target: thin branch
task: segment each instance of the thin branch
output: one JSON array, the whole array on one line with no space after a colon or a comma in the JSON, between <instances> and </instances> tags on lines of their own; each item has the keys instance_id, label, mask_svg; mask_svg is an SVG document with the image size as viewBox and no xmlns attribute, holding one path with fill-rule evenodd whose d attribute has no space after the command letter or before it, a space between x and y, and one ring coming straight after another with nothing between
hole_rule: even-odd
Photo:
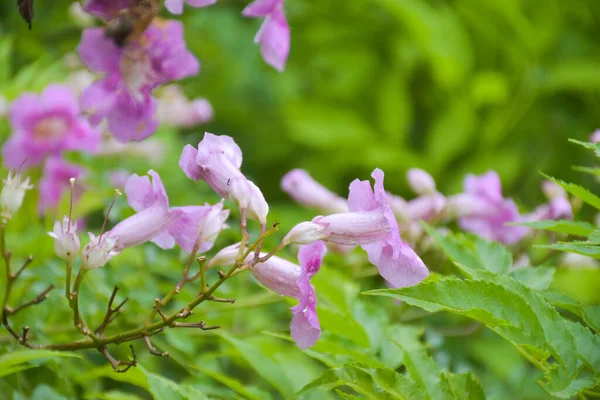
<instances>
[{"instance_id":1,"label":"thin branch","mask_svg":"<svg viewBox=\"0 0 600 400\"><path fill-rule=\"evenodd\" d=\"M28 302L24 303L17 307L13 309L7 308L8 314L11 315L15 315L20 311L30 306L38 304L46 300L49 296L49 292L55 288L54 284L50 284L46 289L33 299Z\"/></svg>"},{"instance_id":2,"label":"thin branch","mask_svg":"<svg viewBox=\"0 0 600 400\"><path fill-rule=\"evenodd\" d=\"M28 334L30 329L28 326L24 326L22 329L22 334L20 342L22 344L26 344L28 341Z\"/></svg>"},{"instance_id":3,"label":"thin branch","mask_svg":"<svg viewBox=\"0 0 600 400\"><path fill-rule=\"evenodd\" d=\"M219 298L214 296L210 296L207 300L224 303L231 303L231 304L235 303L236 299L234 298Z\"/></svg>"},{"instance_id":4,"label":"thin branch","mask_svg":"<svg viewBox=\"0 0 600 400\"><path fill-rule=\"evenodd\" d=\"M149 351L152 355L164 357L164 356L168 356L170 354L167 352L162 352L162 353L158 351L157 350L152 344L149 336L144 336L144 340L149 350Z\"/></svg>"},{"instance_id":5,"label":"thin branch","mask_svg":"<svg viewBox=\"0 0 600 400\"><path fill-rule=\"evenodd\" d=\"M219 325L211 326L207 326L205 322L201 321L197 323L188 323L174 322L170 325L175 328L179 327L182 328L200 328L200 329L205 331L210 330L220 329L222 327Z\"/></svg>"},{"instance_id":6,"label":"thin branch","mask_svg":"<svg viewBox=\"0 0 600 400\"><path fill-rule=\"evenodd\" d=\"M168 317L159 309L157 305L154 305L154 310L160 315L164 322L168 320Z\"/></svg>"},{"instance_id":7,"label":"thin branch","mask_svg":"<svg viewBox=\"0 0 600 400\"><path fill-rule=\"evenodd\" d=\"M101 347L98 349L112 365L114 371L118 373L123 373L128 371L132 367L137 366L137 360L136 355L134 349L132 345L129 345L131 350L133 358L128 361L120 361L115 359L108 351L106 346ZM118 368L121 366L126 366L123 368Z\"/></svg>"},{"instance_id":8,"label":"thin branch","mask_svg":"<svg viewBox=\"0 0 600 400\"><path fill-rule=\"evenodd\" d=\"M16 273L13 274L13 279L14 279L18 278L25 268L32 262L34 258L33 255L30 255Z\"/></svg>"},{"instance_id":9,"label":"thin branch","mask_svg":"<svg viewBox=\"0 0 600 400\"><path fill-rule=\"evenodd\" d=\"M123 306L128 300L128 298L126 298L118 305L114 308L112 306L115 300L116 294L120 287L115 286L109 300L106 314L102 323L94 332L99 335L102 335L105 329L119 314L119 312Z\"/></svg>"}]
</instances>

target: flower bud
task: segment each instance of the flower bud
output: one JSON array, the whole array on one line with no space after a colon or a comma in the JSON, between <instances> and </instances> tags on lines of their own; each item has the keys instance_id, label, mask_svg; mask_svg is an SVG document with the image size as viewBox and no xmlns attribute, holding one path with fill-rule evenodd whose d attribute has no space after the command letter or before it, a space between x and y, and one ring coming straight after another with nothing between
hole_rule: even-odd
<instances>
[{"instance_id":1,"label":"flower bud","mask_svg":"<svg viewBox=\"0 0 600 400\"><path fill-rule=\"evenodd\" d=\"M55 221L53 232L48 232L48 235L54 238L54 248L57 256L68 262L73 262L80 249L80 241L76 232L77 226L76 222L71 223L70 217L64 216L62 224L59 221Z\"/></svg>"},{"instance_id":2,"label":"flower bud","mask_svg":"<svg viewBox=\"0 0 600 400\"><path fill-rule=\"evenodd\" d=\"M436 192L436 193L429 195L422 195L408 202L406 208L408 214L411 220L416 221L423 220L428 221L436 218L441 215L445 208L446 204L446 198L441 194Z\"/></svg>"},{"instance_id":3,"label":"flower bud","mask_svg":"<svg viewBox=\"0 0 600 400\"><path fill-rule=\"evenodd\" d=\"M269 207L260 189L252 182L251 182L242 175L230 180L229 185L229 193L230 199L236 203L242 210L247 210L247 217L250 219L256 220L265 226Z\"/></svg>"},{"instance_id":4,"label":"flower bud","mask_svg":"<svg viewBox=\"0 0 600 400\"><path fill-rule=\"evenodd\" d=\"M407 178L409 185L414 192L421 195L432 194L436 192L436 187L435 182L432 176L424 170L416 168L408 169Z\"/></svg>"},{"instance_id":5,"label":"flower bud","mask_svg":"<svg viewBox=\"0 0 600 400\"><path fill-rule=\"evenodd\" d=\"M106 234L95 237L92 233L88 233L90 240L88 244L82 249L82 267L86 269L95 269L100 268L107 264L110 259L119 253L116 249L116 240L107 236Z\"/></svg>"},{"instance_id":6,"label":"flower bud","mask_svg":"<svg viewBox=\"0 0 600 400\"><path fill-rule=\"evenodd\" d=\"M545 196L550 200L552 200L560 197L565 199L567 196L566 192L560 185L548 180L542 181L542 190Z\"/></svg>"},{"instance_id":7,"label":"flower bud","mask_svg":"<svg viewBox=\"0 0 600 400\"><path fill-rule=\"evenodd\" d=\"M298 224L292 228L284 238L282 242L285 244L295 243L298 244L306 244L311 243L318 240L323 240L327 239L328 235L325 231L326 227L315 223L306 221Z\"/></svg>"},{"instance_id":8,"label":"flower bud","mask_svg":"<svg viewBox=\"0 0 600 400\"><path fill-rule=\"evenodd\" d=\"M237 243L226 247L222 249L214 256L210 259L206 267L208 269L218 266L224 266L222 267L232 266L236 261L239 253L240 243Z\"/></svg>"},{"instance_id":9,"label":"flower bud","mask_svg":"<svg viewBox=\"0 0 600 400\"><path fill-rule=\"evenodd\" d=\"M229 210L223 210L223 200L210 208L210 211L198 223L198 234L204 244L208 242L213 243L221 231L228 226L225 223L229 215Z\"/></svg>"},{"instance_id":10,"label":"flower bud","mask_svg":"<svg viewBox=\"0 0 600 400\"><path fill-rule=\"evenodd\" d=\"M297 283L301 270L300 266L276 256L272 256L267 261L255 265L252 269L252 273L257 280L266 287L281 295L299 299L301 295L300 289Z\"/></svg>"},{"instance_id":11,"label":"flower bud","mask_svg":"<svg viewBox=\"0 0 600 400\"><path fill-rule=\"evenodd\" d=\"M25 191L34 187L30 185L28 176L24 181L21 181L21 175L18 173L13 176L11 171L9 171L7 179L4 180L4 185L0 194L0 204L2 211L2 220L10 219L15 212L20 208L23 202Z\"/></svg>"},{"instance_id":12,"label":"flower bud","mask_svg":"<svg viewBox=\"0 0 600 400\"><path fill-rule=\"evenodd\" d=\"M600 129L596 129L591 135L589 139L589 141L593 143L597 143L600 142Z\"/></svg>"},{"instance_id":13,"label":"flower bud","mask_svg":"<svg viewBox=\"0 0 600 400\"><path fill-rule=\"evenodd\" d=\"M309 175L307 171L300 169L294 169L286 174L281 181L281 188L292 197L295 201L304 206L314 208L322 211L326 213L340 213L349 211L347 201L330 191L315 180Z\"/></svg>"}]
</instances>

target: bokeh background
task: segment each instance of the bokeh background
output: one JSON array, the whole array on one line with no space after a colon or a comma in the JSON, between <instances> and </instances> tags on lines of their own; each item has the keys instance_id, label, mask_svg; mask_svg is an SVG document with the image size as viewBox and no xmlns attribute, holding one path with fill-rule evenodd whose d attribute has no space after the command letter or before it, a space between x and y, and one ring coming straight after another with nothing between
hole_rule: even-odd
<instances>
[{"instance_id":1,"label":"bokeh background","mask_svg":"<svg viewBox=\"0 0 600 400\"><path fill-rule=\"evenodd\" d=\"M219 0L218 4L204 9L186 8L183 17L188 47L200 58L201 74L181 83L189 98L205 97L214 105L215 117L211 123L188 131L161 127L155 136L163 145L155 157L116 156L106 159L73 154L70 159L84 163L92 172L88 186L93 189L76 208L76 213L88 213L87 226L98 230L111 199L110 169L123 168L140 174L152 167L161 173L173 206L218 200L203 184L188 181L176 165L183 144L199 142L204 131L233 136L244 152L243 172L261 188L272 208L271 218L281 220L283 230L315 213L295 206L279 188L280 178L292 168L304 168L325 185L345 197L349 182L357 177L365 179L376 166L386 171L386 189L410 197L405 177L407 168L422 167L434 176L442 193L460 192L464 175L495 169L501 176L506 194L515 198L525 212L542 202L539 171L590 187L594 192L597 180L572 170L572 166L594 164L593 154L566 141L569 137L585 141L600 124L600 1L588 0L286 0L286 13L291 27L292 49L285 74L278 73L263 62L252 40L261 22L240 16L247 0ZM169 330L154 343L172 355L164 360L141 354L143 368L173 380L188 383L218 398L286 398L329 367L353 360L367 363L370 356L389 367L397 368L402 354L383 338L382 327L391 322L420 320L424 315L389 306L390 302L359 297L360 290L383 286L371 270L361 269L366 257L354 253L336 268L324 268L315 279L324 334L319 346L308 356L277 335L289 328L289 302L244 279L225 284L219 295L239 298L235 305L209 304L201 318L222 324L224 333ZM82 30L68 13L69 0L36 1L32 32L17 13L14 1L0 1L0 93L11 101L24 90L39 91L51 82L67 80L69 72L62 58L77 47ZM514 349L486 330L466 340L441 333L445 324L461 324L466 320L449 316L434 316L426 338L437 363L447 369L477 372L487 393L502 398L547 399L533 378L538 377ZM118 283L131 299L122 326L135 327L157 295L168 292L180 277L182 257L177 251L162 252L150 245L124 251L109 267L95 272L94 281L82 294L83 310L92 320L101 320L112 286ZM140 368L125 376L115 375L99 354L87 352L84 361L53 360L38 368L0 380L0 392L9 393L18 388L25 398L124 398L149 398ZM64 266L53 258L52 243L44 233L52 226L52 218L37 219L34 193L30 194L20 217L11 222L10 248L22 258L34 247L40 260L24 275L27 285L18 287L17 298L61 279ZM68 316L65 300L56 295L15 322L30 325L40 341L68 339L75 333L59 328ZM597 285L600 280L597 270L580 270L564 275L563 290L587 302L598 301ZM239 232L235 226L220 237L219 245L237 241ZM132 212L121 200L112 214L113 222ZM7 119L0 119L0 142L11 134ZM13 352L17 346L0 334L0 346ZM129 350L121 345L114 354L123 358ZM232 381L241 383L247 394L242 396ZM322 393L309 398L336 398Z\"/></svg>"}]
</instances>

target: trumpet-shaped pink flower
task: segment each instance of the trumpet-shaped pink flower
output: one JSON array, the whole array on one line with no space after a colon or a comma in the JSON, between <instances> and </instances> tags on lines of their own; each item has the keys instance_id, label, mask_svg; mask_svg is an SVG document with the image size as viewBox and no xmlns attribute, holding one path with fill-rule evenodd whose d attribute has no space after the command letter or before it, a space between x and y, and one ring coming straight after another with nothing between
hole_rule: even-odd
<instances>
[{"instance_id":1,"label":"trumpet-shaped pink flower","mask_svg":"<svg viewBox=\"0 0 600 400\"><path fill-rule=\"evenodd\" d=\"M197 252L204 252L210 250L217 236L224 227L229 214L229 210L223 210L223 205L221 201L215 205L175 207L170 208L167 195L159 175L151 169L146 176L131 175L125 185L125 191L129 205L140 214L159 205L161 212L167 209L169 214L175 215L159 233L150 239L161 248L166 249L179 245L185 252L192 253L197 240L199 245ZM149 176L153 178L151 183Z\"/></svg>"},{"instance_id":2,"label":"trumpet-shaped pink flower","mask_svg":"<svg viewBox=\"0 0 600 400\"><path fill-rule=\"evenodd\" d=\"M386 237L373 243L363 244L362 248L368 253L369 261L377 267L381 276L389 282L392 287L404 287L414 285L420 282L428 276L429 272L420 257L405 243L401 240L397 223L391 208L387 202L387 198L383 183L384 175L380 169L375 169L372 174L375 182L372 190L369 181L356 180L351 183L348 203L351 211L360 212L366 212L381 209L390 226Z\"/></svg>"},{"instance_id":3,"label":"trumpet-shaped pink flower","mask_svg":"<svg viewBox=\"0 0 600 400\"><path fill-rule=\"evenodd\" d=\"M92 123L97 124L103 119L107 120L109 129L118 140L122 142L143 140L155 131L158 123L155 115L157 106L152 94L153 89L168 82L194 75L199 71L199 62L187 49L183 37L183 25L177 21L155 20L144 33L140 40L130 43L121 48L105 36L102 28L92 28L84 30L79 50L83 62L90 70L105 75L84 91L81 100L82 106L89 115Z\"/></svg>"},{"instance_id":4,"label":"trumpet-shaped pink flower","mask_svg":"<svg viewBox=\"0 0 600 400\"><path fill-rule=\"evenodd\" d=\"M97 17L101 18L105 20L109 20L118 15L120 11L130 5L131 0L87 0L83 6L83 10Z\"/></svg>"},{"instance_id":5,"label":"trumpet-shaped pink flower","mask_svg":"<svg viewBox=\"0 0 600 400\"><path fill-rule=\"evenodd\" d=\"M299 300L299 304L292 308L293 317L290 326L291 336L299 347L303 349L314 345L320 336L321 330L320 325L316 311L316 305L317 301L314 288L310 282L311 278L319 271L324 256L326 252L326 246L321 240L301 247L298 256L301 268L300 275L296 281L301 293Z\"/></svg>"},{"instance_id":6,"label":"trumpet-shaped pink flower","mask_svg":"<svg viewBox=\"0 0 600 400\"><path fill-rule=\"evenodd\" d=\"M322 211L326 213L341 213L349 211L346 200L330 191L311 177L307 171L300 169L294 169L286 174L281 181L281 188L293 198L297 202L304 206L314 208Z\"/></svg>"},{"instance_id":7,"label":"trumpet-shaped pink flower","mask_svg":"<svg viewBox=\"0 0 600 400\"><path fill-rule=\"evenodd\" d=\"M193 7L205 7L216 3L216 0L165 0L165 7L173 14L183 14L184 2Z\"/></svg>"},{"instance_id":8,"label":"trumpet-shaped pink flower","mask_svg":"<svg viewBox=\"0 0 600 400\"><path fill-rule=\"evenodd\" d=\"M60 155L63 151L74 150L84 151L93 153L99 150L101 136L99 131L92 128L86 120L80 116L80 109L75 98L68 87L60 85L50 85L39 95L31 93L22 94L11 105L9 111L12 134L2 148L4 164L7 168L17 169L22 165L28 167L41 164L48 155Z\"/></svg>"},{"instance_id":9,"label":"trumpet-shaped pink flower","mask_svg":"<svg viewBox=\"0 0 600 400\"><path fill-rule=\"evenodd\" d=\"M206 132L197 149L190 145L184 147L179 163L180 167L189 178L196 180L203 180L208 183L215 192L225 199L232 199L249 218L254 219L265 225L268 212L268 205L262 193L258 187L241 173L242 154L240 149L231 137L223 135L219 136Z\"/></svg>"},{"instance_id":10,"label":"trumpet-shaped pink flower","mask_svg":"<svg viewBox=\"0 0 600 400\"><path fill-rule=\"evenodd\" d=\"M480 176L470 175L465 178L465 194L451 201L454 215L460 215L459 224L462 229L475 233L488 240L493 240L508 244L516 243L524 237L529 231L527 227L505 225L511 222L518 222L523 220L519 213L517 206L512 199L503 199L500 179L495 171L490 171Z\"/></svg>"},{"instance_id":11,"label":"trumpet-shaped pink flower","mask_svg":"<svg viewBox=\"0 0 600 400\"><path fill-rule=\"evenodd\" d=\"M290 29L283 10L284 0L256 0L244 9L242 14L247 17L265 17L264 22L254 38L255 43L259 43L263 60L281 72L285 69L286 64L290 49Z\"/></svg>"},{"instance_id":12,"label":"trumpet-shaped pink flower","mask_svg":"<svg viewBox=\"0 0 600 400\"><path fill-rule=\"evenodd\" d=\"M58 157L51 157L46 162L44 166L43 175L39 183L40 195L38 206L38 210L40 214L44 214L48 210L54 209L58 204L63 194L69 190L71 178L80 179L85 173L85 169L77 165L69 163ZM82 186L78 185L74 189L74 202L78 199L83 190Z\"/></svg>"}]
</instances>

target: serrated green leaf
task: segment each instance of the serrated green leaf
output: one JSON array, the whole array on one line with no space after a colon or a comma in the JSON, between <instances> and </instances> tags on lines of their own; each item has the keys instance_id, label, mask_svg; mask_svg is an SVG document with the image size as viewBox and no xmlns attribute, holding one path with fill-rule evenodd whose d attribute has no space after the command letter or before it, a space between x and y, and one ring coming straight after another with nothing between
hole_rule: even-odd
<instances>
[{"instance_id":1,"label":"serrated green leaf","mask_svg":"<svg viewBox=\"0 0 600 400\"><path fill-rule=\"evenodd\" d=\"M190 367L208 376L226 386L241 395L250 400L264 400L247 390L245 386L241 383L233 378L215 371L192 364Z\"/></svg>"},{"instance_id":2,"label":"serrated green leaf","mask_svg":"<svg viewBox=\"0 0 600 400\"><path fill-rule=\"evenodd\" d=\"M247 342L239 340L224 332L220 332L220 336L236 349L237 351L260 376L275 387L284 397L291 395L294 391L293 387L288 378L277 364L277 363L267 356L259 349Z\"/></svg>"},{"instance_id":3,"label":"serrated green leaf","mask_svg":"<svg viewBox=\"0 0 600 400\"><path fill-rule=\"evenodd\" d=\"M534 247L542 248L559 250L560 251L570 252L579 254L595 258L600 258L600 245L594 244L584 241L576 241L572 242L565 242L557 243L546 245L537 245Z\"/></svg>"},{"instance_id":4,"label":"serrated green leaf","mask_svg":"<svg viewBox=\"0 0 600 400\"><path fill-rule=\"evenodd\" d=\"M389 369L381 369L371 368L358 364L352 364L337 368L333 368L324 372L322 376L303 387L298 394L305 394L317 390L331 390L341 386L348 386L357 392L370 398L383 399L398 399L417 400L424 399L422 394L410 379Z\"/></svg>"},{"instance_id":5,"label":"serrated green leaf","mask_svg":"<svg viewBox=\"0 0 600 400\"><path fill-rule=\"evenodd\" d=\"M566 220L544 220L542 221L526 222L510 224L508 225L517 225L530 227L536 229L545 230L553 232L562 233L578 236L586 236L593 232L596 228L595 225L586 222Z\"/></svg>"},{"instance_id":6,"label":"serrated green leaf","mask_svg":"<svg viewBox=\"0 0 600 400\"><path fill-rule=\"evenodd\" d=\"M0 356L0 372L28 362L37 360L50 359L59 357L82 358L79 354L68 352L63 352L48 350L33 350L30 349L26 350L19 350Z\"/></svg>"},{"instance_id":7,"label":"serrated green leaf","mask_svg":"<svg viewBox=\"0 0 600 400\"><path fill-rule=\"evenodd\" d=\"M548 374L545 376L548 378L546 382L539 382L544 389L554 397L562 399L570 399L582 390L595 386L597 382L596 378L590 373L585 371L582 373L578 373L574 376L568 375L563 371L559 369L552 372L552 375Z\"/></svg>"},{"instance_id":8,"label":"serrated green leaf","mask_svg":"<svg viewBox=\"0 0 600 400\"><path fill-rule=\"evenodd\" d=\"M140 370L145 374L148 386L148 390L152 395L154 399L159 400L167 399L172 400L204 400L208 398L192 385L180 384L165 378L160 375L154 374L149 372L140 366Z\"/></svg>"},{"instance_id":9,"label":"serrated green leaf","mask_svg":"<svg viewBox=\"0 0 600 400\"><path fill-rule=\"evenodd\" d=\"M345 400L354 400L358 399L361 400L364 398L362 397L361 397L346 393L338 389L336 389L335 392L341 398Z\"/></svg>"},{"instance_id":10,"label":"serrated green leaf","mask_svg":"<svg viewBox=\"0 0 600 400\"><path fill-rule=\"evenodd\" d=\"M510 272L509 275L518 281L533 289L541 290L545 290L549 288L553 280L555 268L542 266L532 266L528 267L520 268Z\"/></svg>"},{"instance_id":11,"label":"serrated green leaf","mask_svg":"<svg viewBox=\"0 0 600 400\"><path fill-rule=\"evenodd\" d=\"M512 254L501 244L497 242L491 242L475 236L468 236L460 234L450 234L443 235L427 224L423 223L423 225L428 234L440 245L445 253L454 263L471 277L478 276L479 271L487 271L499 274L506 274L512 265Z\"/></svg>"},{"instance_id":12,"label":"serrated green leaf","mask_svg":"<svg viewBox=\"0 0 600 400\"><path fill-rule=\"evenodd\" d=\"M542 173L545 178L550 180L557 184L563 188L569 193L595 208L600 210L600 197L599 197L592 193L587 189L581 186L571 183L565 182L559 179L551 177Z\"/></svg>"},{"instance_id":13,"label":"serrated green leaf","mask_svg":"<svg viewBox=\"0 0 600 400\"><path fill-rule=\"evenodd\" d=\"M572 166L572 168L574 171L581 172L596 176L600 176L600 168L596 168L583 166Z\"/></svg>"},{"instance_id":14,"label":"serrated green leaf","mask_svg":"<svg viewBox=\"0 0 600 400\"><path fill-rule=\"evenodd\" d=\"M482 400L486 399L484 391L476 377L469 373L465 373L461 374L448 374L447 377L456 398L467 400Z\"/></svg>"},{"instance_id":15,"label":"serrated green leaf","mask_svg":"<svg viewBox=\"0 0 600 400\"><path fill-rule=\"evenodd\" d=\"M446 399L449 400L453 399L452 391L448 380L439 367L429 356L422 345L408 344L398 342L394 343L404 350L404 361L409 375L414 382L418 390L425 395L427 399L434 400L438 399L442 400Z\"/></svg>"},{"instance_id":16,"label":"serrated green leaf","mask_svg":"<svg viewBox=\"0 0 600 400\"><path fill-rule=\"evenodd\" d=\"M583 318L588 325L598 333L600 333L600 305L593 305L585 307L583 314Z\"/></svg>"}]
</instances>

